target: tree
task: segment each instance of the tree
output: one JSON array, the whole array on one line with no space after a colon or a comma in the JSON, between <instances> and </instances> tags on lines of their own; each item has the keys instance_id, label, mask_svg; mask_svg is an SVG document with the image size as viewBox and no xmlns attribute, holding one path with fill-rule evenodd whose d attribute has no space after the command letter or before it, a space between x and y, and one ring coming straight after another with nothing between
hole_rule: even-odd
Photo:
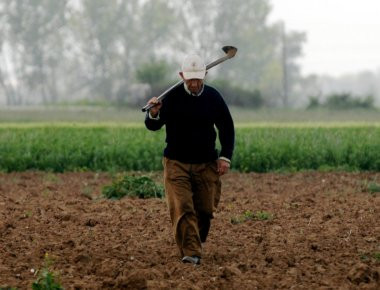
<instances>
[{"instance_id":1,"label":"tree","mask_svg":"<svg viewBox=\"0 0 380 290\"><path fill-rule=\"evenodd\" d=\"M3 11L3 15L6 15L4 22L5 44L9 49L6 53L13 68L2 72L3 80L7 74L8 80L13 78L17 84L17 89L11 90L18 93L11 93L7 103L17 105L28 101L32 102L31 97L36 96L41 96L44 102L57 100L57 89L56 69L61 57L63 44L60 32L60 28L65 25L65 8L68 0L57 1L41 0L26 1L18 0L4 0L2 7Z\"/></svg>"},{"instance_id":2,"label":"tree","mask_svg":"<svg viewBox=\"0 0 380 290\"><path fill-rule=\"evenodd\" d=\"M268 24L268 17L271 11L270 0L245 0L225 1L222 6L217 0L204 1L196 0L177 4L176 9L181 12L183 21L176 25L181 30L183 36L180 40L186 47L190 46L203 52L206 59L225 45L236 45L239 50L237 55L232 62L228 62L217 68L219 78L232 79L244 89L254 91L259 88L268 105L276 105L287 104L289 101L284 101L283 88L284 71L288 73L287 81L288 89L288 94L292 94L294 85L299 76L298 66L295 61L300 55L304 35L294 32L285 35L278 23ZM286 38L286 70L283 70L283 53L282 46Z\"/></svg>"},{"instance_id":3,"label":"tree","mask_svg":"<svg viewBox=\"0 0 380 290\"><path fill-rule=\"evenodd\" d=\"M281 95L281 99L283 107L288 107L291 101L289 96L295 94L294 85L301 81L299 66L295 63L295 59L296 59L300 56L302 52L300 44L304 42L306 38L306 34L293 31L288 33L285 29L285 24L280 24L281 36L282 58L282 81L283 87Z\"/></svg>"},{"instance_id":4,"label":"tree","mask_svg":"<svg viewBox=\"0 0 380 290\"><path fill-rule=\"evenodd\" d=\"M284 32L279 24L268 24L268 16L271 11L270 0L245 0L225 1L222 6L218 0L205 1L201 0L183 1L167 0L69 0L4 0L0 5L0 29L2 38L0 40L0 87L6 96L8 105L37 102L41 100L46 103L56 103L61 98L103 99L109 102L123 101L132 94L131 87L141 79L141 71L150 62L164 61L168 64L167 73L171 73L175 62L177 68L185 53L196 51L202 55L207 62L214 59L223 45L235 45L240 50L234 60L212 70L208 76L210 80L217 78L234 81L231 87L239 87L242 95L252 95L259 96L269 105L285 105L292 104L291 98L300 76L296 60L300 55L304 35L297 32Z\"/></svg>"},{"instance_id":5,"label":"tree","mask_svg":"<svg viewBox=\"0 0 380 290\"><path fill-rule=\"evenodd\" d=\"M72 31L76 42L79 46L80 65L78 68L84 85L88 87L88 91L92 98L103 98L107 100L112 100L114 93L113 89L117 80L120 67L117 62L123 57L124 48L118 46L119 28L119 23L123 17L130 17L124 15L123 4L116 0L111 0L107 1L101 0L81 0L82 6L77 9L74 14L75 21L72 24Z\"/></svg>"},{"instance_id":6,"label":"tree","mask_svg":"<svg viewBox=\"0 0 380 290\"><path fill-rule=\"evenodd\" d=\"M102 0L82 0L82 6L76 10L78 28L74 38L80 44L83 67L92 96L112 101L116 99L120 99L122 95L128 94L128 87L130 83L135 81L135 72L137 68L148 60L159 55L160 48L165 47L166 40L171 37L170 30L175 26L169 26L172 22L171 11L164 0L148 1L126 1L112 0L108 1Z\"/></svg>"},{"instance_id":7,"label":"tree","mask_svg":"<svg viewBox=\"0 0 380 290\"><path fill-rule=\"evenodd\" d=\"M169 74L170 68L168 64L164 61L157 61L153 60L149 62L142 65L137 69L136 74L137 80L141 83L145 84L149 84L151 88L151 94L157 97L166 85L169 79Z\"/></svg>"}]
</instances>

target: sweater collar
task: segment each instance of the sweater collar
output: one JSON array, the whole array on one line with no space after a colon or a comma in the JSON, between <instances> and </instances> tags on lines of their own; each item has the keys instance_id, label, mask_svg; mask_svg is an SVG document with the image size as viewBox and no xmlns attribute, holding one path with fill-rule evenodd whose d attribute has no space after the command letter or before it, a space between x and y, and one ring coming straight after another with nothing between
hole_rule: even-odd
<instances>
[{"instance_id":1,"label":"sweater collar","mask_svg":"<svg viewBox=\"0 0 380 290\"><path fill-rule=\"evenodd\" d=\"M186 92L190 95L195 96L199 96L203 93L204 89L204 84L203 84L201 89L199 93L197 94L195 94L191 92L190 91L187 86L185 82L184 83L184 88Z\"/></svg>"}]
</instances>

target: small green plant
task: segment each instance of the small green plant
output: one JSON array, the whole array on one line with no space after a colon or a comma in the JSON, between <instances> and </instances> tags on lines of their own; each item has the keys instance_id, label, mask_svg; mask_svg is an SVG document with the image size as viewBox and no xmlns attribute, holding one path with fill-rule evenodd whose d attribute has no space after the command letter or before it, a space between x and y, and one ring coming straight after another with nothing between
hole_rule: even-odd
<instances>
[{"instance_id":1,"label":"small green plant","mask_svg":"<svg viewBox=\"0 0 380 290\"><path fill-rule=\"evenodd\" d=\"M364 253L360 255L360 259L363 261L368 261L372 258L379 262L380 262L380 252L368 253L369 252L365 253Z\"/></svg>"},{"instance_id":2,"label":"small green plant","mask_svg":"<svg viewBox=\"0 0 380 290\"><path fill-rule=\"evenodd\" d=\"M150 178L146 176L138 177L126 175L127 176L116 178L111 185L105 186L102 191L103 195L108 198L113 199L120 199L126 196L144 198L162 198L164 195L164 190L162 186L156 185L154 181Z\"/></svg>"},{"instance_id":3,"label":"small green plant","mask_svg":"<svg viewBox=\"0 0 380 290\"><path fill-rule=\"evenodd\" d=\"M14 287L4 286L0 286L0 290L16 290L18 289Z\"/></svg>"},{"instance_id":4,"label":"small green plant","mask_svg":"<svg viewBox=\"0 0 380 290\"><path fill-rule=\"evenodd\" d=\"M261 211L253 212L249 210L246 210L243 214L236 216L232 217L230 220L232 224L239 224L249 220L258 220L260 221L272 219L273 215L265 211Z\"/></svg>"},{"instance_id":5,"label":"small green plant","mask_svg":"<svg viewBox=\"0 0 380 290\"><path fill-rule=\"evenodd\" d=\"M43 176L43 180L44 182L53 183L60 183L61 181L61 179L55 174L51 172L48 173Z\"/></svg>"},{"instance_id":6,"label":"small green plant","mask_svg":"<svg viewBox=\"0 0 380 290\"><path fill-rule=\"evenodd\" d=\"M360 260L363 261L367 261L371 258L370 257L367 253L364 253L360 255Z\"/></svg>"},{"instance_id":7,"label":"small green plant","mask_svg":"<svg viewBox=\"0 0 380 290\"><path fill-rule=\"evenodd\" d=\"M233 225L243 223L245 220L241 217L243 216L234 216L233 218L232 216L230 220L231 224L235 224Z\"/></svg>"},{"instance_id":8,"label":"small green plant","mask_svg":"<svg viewBox=\"0 0 380 290\"><path fill-rule=\"evenodd\" d=\"M253 219L254 217L255 216L253 212L249 210L247 210L243 213L245 214L243 215L245 220Z\"/></svg>"},{"instance_id":9,"label":"small green plant","mask_svg":"<svg viewBox=\"0 0 380 290\"><path fill-rule=\"evenodd\" d=\"M53 262L51 258L49 256L47 252L45 255L44 263L44 267L42 268L40 273L37 279L32 285L32 289L35 290L63 290L63 288L57 280L58 280L56 276L50 269L51 266Z\"/></svg>"},{"instance_id":10,"label":"small green plant","mask_svg":"<svg viewBox=\"0 0 380 290\"><path fill-rule=\"evenodd\" d=\"M369 182L367 188L368 190L371 194L380 193L380 184L379 184L375 182Z\"/></svg>"},{"instance_id":11,"label":"small green plant","mask_svg":"<svg viewBox=\"0 0 380 290\"><path fill-rule=\"evenodd\" d=\"M265 211L257 211L255 215L256 219L261 220L268 220L272 218L272 215L269 213Z\"/></svg>"},{"instance_id":12,"label":"small green plant","mask_svg":"<svg viewBox=\"0 0 380 290\"><path fill-rule=\"evenodd\" d=\"M24 212L24 217L27 218L33 217L32 216L33 214L31 210L28 210Z\"/></svg>"},{"instance_id":13,"label":"small green plant","mask_svg":"<svg viewBox=\"0 0 380 290\"><path fill-rule=\"evenodd\" d=\"M44 198L48 198L51 194L51 191L48 189L46 189L41 192L43 193L41 193Z\"/></svg>"},{"instance_id":14,"label":"small green plant","mask_svg":"<svg viewBox=\"0 0 380 290\"><path fill-rule=\"evenodd\" d=\"M85 185L81 190L81 194L86 197L90 199L92 199L92 195L93 189L91 186Z\"/></svg>"}]
</instances>

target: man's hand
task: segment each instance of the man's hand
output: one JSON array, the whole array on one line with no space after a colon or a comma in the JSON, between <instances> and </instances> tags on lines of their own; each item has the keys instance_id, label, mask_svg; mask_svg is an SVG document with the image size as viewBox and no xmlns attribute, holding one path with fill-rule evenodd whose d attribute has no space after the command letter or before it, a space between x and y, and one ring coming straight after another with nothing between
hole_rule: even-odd
<instances>
[{"instance_id":1,"label":"man's hand","mask_svg":"<svg viewBox=\"0 0 380 290\"><path fill-rule=\"evenodd\" d=\"M218 168L218 172L220 176L224 175L225 174L229 171L230 165L230 163L224 160L220 159L218 159L217 162Z\"/></svg>"},{"instance_id":2,"label":"man's hand","mask_svg":"<svg viewBox=\"0 0 380 290\"><path fill-rule=\"evenodd\" d=\"M158 114L161 107L162 107L162 103L156 98L158 97L155 97L151 98L148 102L148 104L152 104L156 105L149 110L152 117L155 118L156 118Z\"/></svg>"}]
</instances>

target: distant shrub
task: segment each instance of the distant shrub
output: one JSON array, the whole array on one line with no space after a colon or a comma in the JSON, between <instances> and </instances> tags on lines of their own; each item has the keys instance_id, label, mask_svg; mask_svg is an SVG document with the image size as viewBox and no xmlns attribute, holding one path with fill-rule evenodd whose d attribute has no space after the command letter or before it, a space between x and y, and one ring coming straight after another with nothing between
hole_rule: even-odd
<instances>
[{"instance_id":1,"label":"distant shrub","mask_svg":"<svg viewBox=\"0 0 380 290\"><path fill-rule=\"evenodd\" d=\"M347 93L343 93L339 94L335 94L328 96L325 106L328 108L333 109L345 109L364 108L366 109L373 108L374 104L374 100L372 96L368 96L364 99L361 99L357 97L353 97L351 94Z\"/></svg>"},{"instance_id":2,"label":"distant shrub","mask_svg":"<svg viewBox=\"0 0 380 290\"><path fill-rule=\"evenodd\" d=\"M169 65L163 60L159 61L154 61L142 64L137 70L136 73L136 77L139 82L143 83L147 83L152 85L166 81L169 73L170 69Z\"/></svg>"},{"instance_id":3,"label":"distant shrub","mask_svg":"<svg viewBox=\"0 0 380 290\"><path fill-rule=\"evenodd\" d=\"M169 78L169 74L171 71L170 65L164 60L154 60L150 62L142 64L136 71L136 77L139 82L145 84L149 84L151 88L151 96L157 96L161 93L168 87L171 85Z\"/></svg>"},{"instance_id":4,"label":"distant shrub","mask_svg":"<svg viewBox=\"0 0 380 290\"><path fill-rule=\"evenodd\" d=\"M262 107L264 104L264 100L259 90L250 91L240 87L234 84L227 80L217 79L219 80L214 80L208 83L217 89L223 96L227 104L231 105L258 108Z\"/></svg>"},{"instance_id":5,"label":"distant shrub","mask_svg":"<svg viewBox=\"0 0 380 290\"><path fill-rule=\"evenodd\" d=\"M354 96L349 93L337 93L333 94L327 96L326 101L323 103L320 102L317 97L313 97L313 96L309 98L309 104L306 109L324 108L336 110L353 109L374 109L374 96L368 96L364 98L358 96Z\"/></svg>"},{"instance_id":6,"label":"distant shrub","mask_svg":"<svg viewBox=\"0 0 380 290\"><path fill-rule=\"evenodd\" d=\"M320 107L321 105L320 101L319 101L318 97L312 96L310 97L309 98L309 103L307 107L307 109L315 109Z\"/></svg>"},{"instance_id":7,"label":"distant shrub","mask_svg":"<svg viewBox=\"0 0 380 290\"><path fill-rule=\"evenodd\" d=\"M138 177L126 175L127 176L116 178L111 185L105 186L102 191L103 195L107 198L114 199L120 199L126 196L132 197L145 198L162 198L164 195L164 190L162 186L156 185L152 179L146 176Z\"/></svg>"}]
</instances>

